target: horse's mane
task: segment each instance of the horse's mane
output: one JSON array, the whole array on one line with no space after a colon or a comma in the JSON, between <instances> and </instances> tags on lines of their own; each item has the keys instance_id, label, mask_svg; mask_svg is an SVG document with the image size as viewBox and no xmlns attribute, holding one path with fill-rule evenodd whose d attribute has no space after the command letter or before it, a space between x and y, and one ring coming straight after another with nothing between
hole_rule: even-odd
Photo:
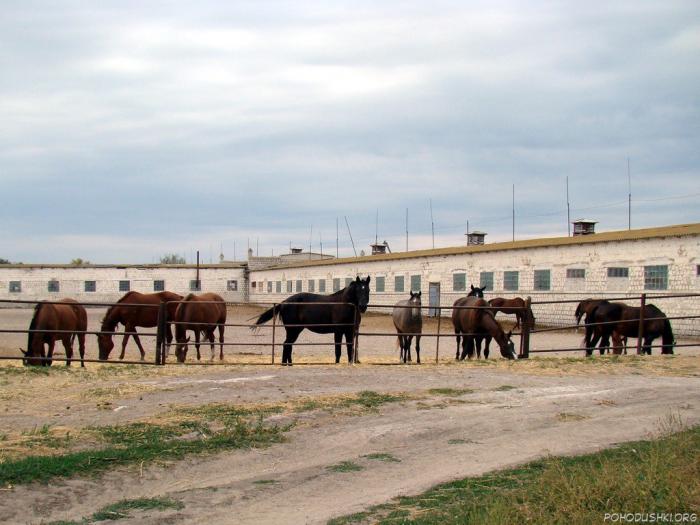
<instances>
[{"instance_id":1,"label":"horse's mane","mask_svg":"<svg viewBox=\"0 0 700 525\"><path fill-rule=\"evenodd\" d=\"M46 303L40 301L35 307L33 316L30 323L28 335L27 350L25 351L30 352L32 347L33 341L36 334L32 331L36 329L38 320L38 316L41 309Z\"/></svg>"},{"instance_id":2,"label":"horse's mane","mask_svg":"<svg viewBox=\"0 0 700 525\"><path fill-rule=\"evenodd\" d=\"M182 301L189 301L194 300L192 299L196 297L196 294L192 293L190 293L182 299L184 300Z\"/></svg>"},{"instance_id":3,"label":"horse's mane","mask_svg":"<svg viewBox=\"0 0 700 525\"><path fill-rule=\"evenodd\" d=\"M136 291L129 291L117 301L117 304L110 306L105 313L105 314L101 321L104 330L104 325L108 318L111 316L113 309L130 297L137 293Z\"/></svg>"}]
</instances>

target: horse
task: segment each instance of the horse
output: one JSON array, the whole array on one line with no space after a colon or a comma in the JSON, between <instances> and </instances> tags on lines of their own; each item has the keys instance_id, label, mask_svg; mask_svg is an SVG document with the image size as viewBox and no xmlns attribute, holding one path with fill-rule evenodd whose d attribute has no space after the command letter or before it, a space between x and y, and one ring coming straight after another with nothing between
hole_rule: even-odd
<instances>
[{"instance_id":1,"label":"horse","mask_svg":"<svg viewBox=\"0 0 700 525\"><path fill-rule=\"evenodd\" d=\"M585 300L578 304L582 311L587 311L585 321L586 328L584 340L587 356L591 356L597 344L601 356L605 353L606 349L610 348L610 338L612 334L612 324L595 324L600 323L620 321L622 308L626 306L624 303L610 302L606 300Z\"/></svg>"},{"instance_id":2,"label":"horse","mask_svg":"<svg viewBox=\"0 0 700 525\"><path fill-rule=\"evenodd\" d=\"M487 334L498 342L502 356L508 359L517 359L514 344L511 340L512 331L506 334L491 312L487 303L483 298L473 297L467 297L457 301L460 306L469 308L454 308L452 317L455 333L462 334L462 351L461 360L468 356L472 358L474 354L474 341L476 337Z\"/></svg>"},{"instance_id":3,"label":"horse","mask_svg":"<svg viewBox=\"0 0 700 525\"><path fill-rule=\"evenodd\" d=\"M420 364L420 341L422 329L421 292L416 293L410 292L410 299L404 300L397 302L393 310L392 315L393 322L397 332L397 340L400 347L400 360L404 363L411 361L411 357L410 348L413 335L403 335L406 334L416 334L416 349L417 363Z\"/></svg>"},{"instance_id":4,"label":"horse","mask_svg":"<svg viewBox=\"0 0 700 525\"><path fill-rule=\"evenodd\" d=\"M197 353L197 360L200 361L200 334L210 342L211 354L210 360L213 361L215 353L214 332L218 325L220 350L219 358L223 361L224 332L227 313L225 301L222 297L214 293L207 293L196 295L191 293L184 298L182 302L177 305L174 318L176 324L175 329L176 348L175 353L179 363L185 362L190 337L186 337L186 330L194 331L195 338L195 346Z\"/></svg>"},{"instance_id":5,"label":"horse","mask_svg":"<svg viewBox=\"0 0 700 525\"><path fill-rule=\"evenodd\" d=\"M455 306L462 306L466 298L471 297L483 298L486 287L475 287L470 284L471 290L467 296L459 299L453 303L453 310L452 315L453 325L455 321L455 312L456 310ZM455 359L459 359L460 351L460 343L461 337L460 333L455 330L456 341L457 343L456 355ZM490 339L487 338L486 349L490 343ZM479 347L478 349L480 354L480 347L481 337L478 341L479 343Z\"/></svg>"},{"instance_id":6,"label":"horse","mask_svg":"<svg viewBox=\"0 0 700 525\"><path fill-rule=\"evenodd\" d=\"M66 352L66 366L70 366L73 354L73 343L77 335L81 364L84 368L85 342L85 332L87 328L87 314L85 308L74 300L69 298L64 298L57 302L71 304L58 304L46 302L39 302L35 307L33 316L29 327L27 351L21 350L24 356L23 365L44 366L51 366L55 342L60 339ZM46 356L44 345L48 345L48 360L43 360Z\"/></svg>"},{"instance_id":7,"label":"horse","mask_svg":"<svg viewBox=\"0 0 700 525\"><path fill-rule=\"evenodd\" d=\"M330 295L322 295L310 293L299 293L291 296L261 314L252 329L269 321L278 315L285 327L286 337L283 346L282 365L292 365L293 344L305 328L319 334L334 333L336 363L340 362L342 338L345 337L349 362L353 362L354 355L353 342L361 320L361 314L367 310L369 299L369 289L370 277L361 280L359 276L346 287ZM337 303L335 304L318 304L320 303Z\"/></svg>"},{"instance_id":8,"label":"horse","mask_svg":"<svg viewBox=\"0 0 700 525\"><path fill-rule=\"evenodd\" d=\"M576 319L576 324L579 325L581 320L583 316L591 313L595 308L601 304L608 303L607 299L593 299L589 298L583 300L579 302L575 311L574 315Z\"/></svg>"},{"instance_id":9,"label":"horse","mask_svg":"<svg viewBox=\"0 0 700 525\"><path fill-rule=\"evenodd\" d=\"M508 315L516 315L516 324L514 328L516 329L521 327L521 321L524 321L529 318L534 325L534 317L527 307L525 301L521 298L517 297L512 299L501 298L499 297L487 301L492 308L491 310L495 318L497 312L502 312Z\"/></svg>"},{"instance_id":10,"label":"horse","mask_svg":"<svg viewBox=\"0 0 700 525\"><path fill-rule=\"evenodd\" d=\"M143 294L135 291L131 291L121 297L117 303L108 309L102 321L101 329L102 333L98 334L99 360L107 360L114 346L112 338L117 324L122 323L125 327L125 333L123 338L120 359L124 358L126 346L131 333L141 353L141 360L145 360L145 352L136 331L136 327L157 327L159 306L162 302L167 302L167 317L173 320L178 301L182 301L183 297L177 294L166 291L149 294ZM169 345L172 341L172 331L169 324L166 330L166 340Z\"/></svg>"}]
</instances>

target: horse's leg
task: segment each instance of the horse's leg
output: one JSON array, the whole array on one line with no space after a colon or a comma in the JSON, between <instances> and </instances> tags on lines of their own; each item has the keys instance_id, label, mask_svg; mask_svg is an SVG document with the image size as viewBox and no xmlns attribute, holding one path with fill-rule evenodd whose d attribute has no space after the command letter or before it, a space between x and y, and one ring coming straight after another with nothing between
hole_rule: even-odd
<instances>
[{"instance_id":1,"label":"horse's leg","mask_svg":"<svg viewBox=\"0 0 700 525\"><path fill-rule=\"evenodd\" d=\"M347 351L348 359L348 363L353 363L354 359L354 328L345 329L344 333Z\"/></svg>"},{"instance_id":2,"label":"horse's leg","mask_svg":"<svg viewBox=\"0 0 700 525\"><path fill-rule=\"evenodd\" d=\"M199 361L201 360L200 347L200 337L201 331L200 333L199 327L196 327L194 331L195 337L195 344L197 356L197 360Z\"/></svg>"},{"instance_id":3,"label":"horse's leg","mask_svg":"<svg viewBox=\"0 0 700 525\"><path fill-rule=\"evenodd\" d=\"M282 364L290 366L292 365L292 356L293 344L297 339L302 330L297 327L285 327L286 332L286 336L285 340L283 344L283 351Z\"/></svg>"},{"instance_id":4,"label":"horse's leg","mask_svg":"<svg viewBox=\"0 0 700 525\"><path fill-rule=\"evenodd\" d=\"M133 330L134 332L133 338L136 343L141 355L141 361L145 361L145 352L143 347L140 341L138 334L136 334L136 331L135 326Z\"/></svg>"},{"instance_id":5,"label":"horse's leg","mask_svg":"<svg viewBox=\"0 0 700 525\"><path fill-rule=\"evenodd\" d=\"M612 353L616 355L620 355L622 353L621 346L621 336L615 332L613 332L612 337L613 342L613 346Z\"/></svg>"},{"instance_id":6,"label":"horse's leg","mask_svg":"<svg viewBox=\"0 0 700 525\"><path fill-rule=\"evenodd\" d=\"M519 329L521 326L521 318L522 314L521 313L516 311L515 313L516 319L516 324L514 328L515 329Z\"/></svg>"},{"instance_id":7,"label":"horse's leg","mask_svg":"<svg viewBox=\"0 0 700 525\"><path fill-rule=\"evenodd\" d=\"M407 341L406 345L406 349L407 357L408 362L412 362L411 351L411 346L413 338L413 336L406 336Z\"/></svg>"},{"instance_id":8,"label":"horse's leg","mask_svg":"<svg viewBox=\"0 0 700 525\"><path fill-rule=\"evenodd\" d=\"M224 332L225 326L221 325L219 325L218 329L219 333L220 353L220 360L224 359L223 355L224 347Z\"/></svg>"},{"instance_id":9,"label":"horse's leg","mask_svg":"<svg viewBox=\"0 0 700 525\"><path fill-rule=\"evenodd\" d=\"M420 364L421 363L420 358L420 342L421 336L419 335L417 336L416 337L416 353L417 361L416 359L417 364Z\"/></svg>"},{"instance_id":10,"label":"horse's leg","mask_svg":"<svg viewBox=\"0 0 700 525\"><path fill-rule=\"evenodd\" d=\"M464 360L467 356L468 352L468 336L462 336L462 352L460 358L460 360Z\"/></svg>"},{"instance_id":11,"label":"horse's leg","mask_svg":"<svg viewBox=\"0 0 700 525\"><path fill-rule=\"evenodd\" d=\"M483 336L477 336L475 339L475 347L476 351L477 359L481 359L481 345L483 340Z\"/></svg>"},{"instance_id":12,"label":"horse's leg","mask_svg":"<svg viewBox=\"0 0 700 525\"><path fill-rule=\"evenodd\" d=\"M47 367L52 365L52 360L54 349L55 344L55 340L52 336L48 344L48 359L46 362Z\"/></svg>"},{"instance_id":13,"label":"horse's leg","mask_svg":"<svg viewBox=\"0 0 700 525\"><path fill-rule=\"evenodd\" d=\"M78 339L79 347L79 351L81 362L81 367L83 368L85 367L84 363L85 347L85 334L78 334L77 339Z\"/></svg>"},{"instance_id":14,"label":"horse's leg","mask_svg":"<svg viewBox=\"0 0 700 525\"><path fill-rule=\"evenodd\" d=\"M650 355L652 354L652 344L654 337L652 336L644 336L643 354ZM662 352L663 350L663 345L662 347Z\"/></svg>"},{"instance_id":15,"label":"horse's leg","mask_svg":"<svg viewBox=\"0 0 700 525\"><path fill-rule=\"evenodd\" d=\"M61 339L65 351L66 357L66 366L70 366L73 355L73 350L71 340L71 336L69 335Z\"/></svg>"},{"instance_id":16,"label":"horse's leg","mask_svg":"<svg viewBox=\"0 0 700 525\"><path fill-rule=\"evenodd\" d=\"M455 332L456 336L456 341L457 345L456 350L456 354L455 359L458 360L459 360L460 354L460 336L459 332Z\"/></svg>"},{"instance_id":17,"label":"horse's leg","mask_svg":"<svg viewBox=\"0 0 700 525\"><path fill-rule=\"evenodd\" d=\"M334 332L335 354L335 363L338 364L342 355L342 342L343 332L339 331ZM402 350L403 346L402 340L402 336L399 336L400 353Z\"/></svg>"},{"instance_id":18,"label":"horse's leg","mask_svg":"<svg viewBox=\"0 0 700 525\"><path fill-rule=\"evenodd\" d=\"M165 350L165 358L169 357L169 353L173 338L172 330L172 326L168 323L166 326L166 340L167 344Z\"/></svg>"},{"instance_id":19,"label":"horse's leg","mask_svg":"<svg viewBox=\"0 0 700 525\"><path fill-rule=\"evenodd\" d=\"M134 331L130 327L125 325L125 333L122 342L122 346L121 353L119 359L123 360L125 356L125 350L130 336L129 332Z\"/></svg>"},{"instance_id":20,"label":"horse's leg","mask_svg":"<svg viewBox=\"0 0 700 525\"><path fill-rule=\"evenodd\" d=\"M214 329L211 329L206 332L206 336L208 339L210 343L210 361L213 361L215 356L215 342Z\"/></svg>"},{"instance_id":21,"label":"horse's leg","mask_svg":"<svg viewBox=\"0 0 700 525\"><path fill-rule=\"evenodd\" d=\"M488 359L490 351L489 348L492 338L491 336L486 336L485 339L484 355L484 359Z\"/></svg>"}]
</instances>

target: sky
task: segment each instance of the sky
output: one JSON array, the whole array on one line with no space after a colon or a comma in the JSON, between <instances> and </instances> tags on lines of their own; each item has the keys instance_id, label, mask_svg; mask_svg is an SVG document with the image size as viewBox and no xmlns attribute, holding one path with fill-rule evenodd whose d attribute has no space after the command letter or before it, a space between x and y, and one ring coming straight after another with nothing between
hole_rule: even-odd
<instances>
[{"instance_id":1,"label":"sky","mask_svg":"<svg viewBox=\"0 0 700 525\"><path fill-rule=\"evenodd\" d=\"M172 252L192 261L198 249L203 261L244 258L248 245L261 256L288 252L290 245L336 255L347 256L360 252L377 238L395 251L405 251L407 214L409 250L465 244L465 229L487 231L486 242L511 241L514 187L515 239L567 235L567 177L571 218L595 218L599 232L628 228L628 180L632 183L631 228L700 222L700 4L697 0L653 2L464 1L450 2L221 1L111 2L4 0L0 20L0 182L4 199L0 211L0 258L27 263L64 263L78 257L96 263L151 263Z\"/></svg>"}]
</instances>

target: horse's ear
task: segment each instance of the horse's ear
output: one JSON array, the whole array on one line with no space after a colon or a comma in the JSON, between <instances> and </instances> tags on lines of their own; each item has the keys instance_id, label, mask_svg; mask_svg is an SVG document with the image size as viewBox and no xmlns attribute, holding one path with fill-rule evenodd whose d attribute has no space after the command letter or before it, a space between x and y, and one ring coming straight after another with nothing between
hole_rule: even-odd
<instances>
[{"instance_id":1,"label":"horse's ear","mask_svg":"<svg viewBox=\"0 0 700 525\"><path fill-rule=\"evenodd\" d=\"M420 290L416 295L419 297L421 297L422 292Z\"/></svg>"},{"instance_id":2,"label":"horse's ear","mask_svg":"<svg viewBox=\"0 0 700 525\"><path fill-rule=\"evenodd\" d=\"M26 356L27 354L28 353L21 348L19 348L20 352L24 355Z\"/></svg>"},{"instance_id":3,"label":"horse's ear","mask_svg":"<svg viewBox=\"0 0 700 525\"><path fill-rule=\"evenodd\" d=\"M367 280L368 285L370 282L371 277L368 275Z\"/></svg>"},{"instance_id":4,"label":"horse's ear","mask_svg":"<svg viewBox=\"0 0 700 525\"><path fill-rule=\"evenodd\" d=\"M474 291L475 289L475 287L471 284L470 283L471 290Z\"/></svg>"},{"instance_id":5,"label":"horse's ear","mask_svg":"<svg viewBox=\"0 0 700 525\"><path fill-rule=\"evenodd\" d=\"M359 275L357 276L356 277L356 282L359 283L361 282Z\"/></svg>"},{"instance_id":6,"label":"horse's ear","mask_svg":"<svg viewBox=\"0 0 700 525\"><path fill-rule=\"evenodd\" d=\"M514 331L510 330L507 335L507 339L510 340L512 336L512 332Z\"/></svg>"}]
</instances>

